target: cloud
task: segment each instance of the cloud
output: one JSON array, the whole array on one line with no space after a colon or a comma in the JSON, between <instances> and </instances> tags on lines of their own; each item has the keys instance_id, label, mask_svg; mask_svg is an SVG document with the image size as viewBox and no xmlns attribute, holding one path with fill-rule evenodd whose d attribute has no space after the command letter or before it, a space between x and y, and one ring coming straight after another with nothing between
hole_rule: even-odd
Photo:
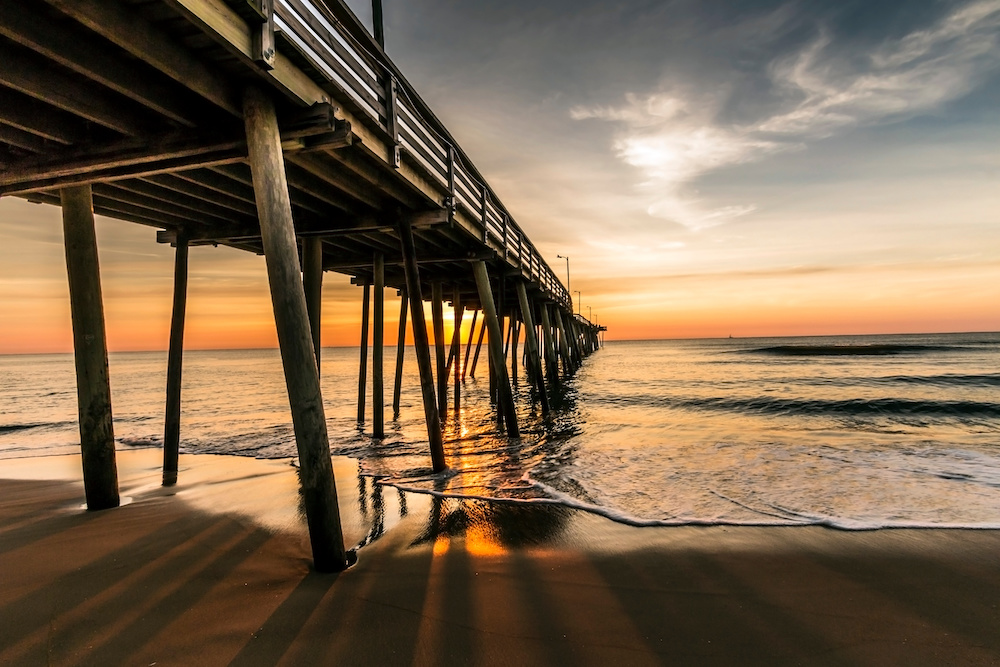
<instances>
[{"instance_id":1,"label":"cloud","mask_svg":"<svg viewBox=\"0 0 1000 667\"><path fill-rule=\"evenodd\" d=\"M706 174L725 168L758 161L778 153L797 149L851 127L902 120L935 109L970 92L1000 65L1000 0L977 0L956 8L930 27L887 41L861 55L841 46L826 30L798 53L772 61L767 69L779 102L773 113L745 124L729 124L719 121L729 91L725 89L699 95L676 86L644 95L627 94L622 105L572 108L571 117L576 120L596 119L620 126L612 147L619 158L643 173L637 189L648 197L647 214L697 230L719 225L756 211L754 203L713 206L693 192L692 183Z\"/></svg>"}]
</instances>

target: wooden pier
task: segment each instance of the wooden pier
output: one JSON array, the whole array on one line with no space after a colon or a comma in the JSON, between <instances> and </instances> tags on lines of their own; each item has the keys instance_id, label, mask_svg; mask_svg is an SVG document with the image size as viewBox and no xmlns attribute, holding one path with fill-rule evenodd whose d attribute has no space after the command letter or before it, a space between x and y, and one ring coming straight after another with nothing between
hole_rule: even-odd
<instances>
[{"instance_id":1,"label":"wooden pier","mask_svg":"<svg viewBox=\"0 0 1000 667\"><path fill-rule=\"evenodd\" d=\"M265 256L300 465L302 489L317 570L340 570L347 563L337 510L318 367L323 272L347 273L364 289L367 332L369 293L374 291L373 433L380 438L384 428L382 347L383 287L396 288L401 296L400 357L408 309L413 333L432 465L436 471L447 467L441 426L449 408L449 371L454 363L452 397L456 411L473 338L470 332L462 365L460 329L464 312L482 321L472 372L486 331L489 373L499 421L511 438L520 434L507 367L516 373L522 331L527 373L542 409L548 411L548 391L600 346L600 328L574 313L569 293L460 147L344 3L335 0L0 0L0 195L63 206L76 358L85 485L89 508L101 509L118 505L100 277L93 227L94 213L157 228L157 241L176 246L175 292L169 350L164 448L164 484L176 483L188 247L195 245L226 245ZM444 341L443 308L446 298L454 308L456 333L452 342ZM424 315L424 299L431 301L436 363L432 359ZM361 364L358 419L365 419L365 363ZM397 414L401 363L395 372L394 410Z\"/></svg>"}]
</instances>

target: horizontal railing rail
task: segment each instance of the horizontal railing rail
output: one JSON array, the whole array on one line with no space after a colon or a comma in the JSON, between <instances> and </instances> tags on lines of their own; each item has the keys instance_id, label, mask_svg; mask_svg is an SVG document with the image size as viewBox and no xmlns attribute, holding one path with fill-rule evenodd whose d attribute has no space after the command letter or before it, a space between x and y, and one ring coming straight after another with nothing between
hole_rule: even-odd
<instances>
[{"instance_id":1,"label":"horizontal railing rail","mask_svg":"<svg viewBox=\"0 0 1000 667\"><path fill-rule=\"evenodd\" d=\"M323 78L323 87L332 94L338 93L386 135L416 167L446 192L451 206L465 215L479 231L482 241L510 265L518 268L525 277L539 285L550 297L572 309L570 294L464 153L448 136L444 129L421 114L417 94L395 74L395 70L359 43L325 5L308 0L274 0L274 22L277 35Z\"/></svg>"}]
</instances>

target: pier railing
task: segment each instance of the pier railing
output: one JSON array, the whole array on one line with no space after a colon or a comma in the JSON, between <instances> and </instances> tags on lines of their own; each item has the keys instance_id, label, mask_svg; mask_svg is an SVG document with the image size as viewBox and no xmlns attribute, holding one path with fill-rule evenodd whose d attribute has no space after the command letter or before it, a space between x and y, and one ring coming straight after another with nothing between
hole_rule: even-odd
<instances>
[{"instance_id":1,"label":"pier railing","mask_svg":"<svg viewBox=\"0 0 1000 667\"><path fill-rule=\"evenodd\" d=\"M274 0L274 18L277 39L296 53L304 65L323 80L322 87L349 105L373 127L381 131L395 148L394 162L404 159L447 192L447 204L472 224L485 244L528 279L535 282L554 299L571 309L571 296L464 152L430 113L417 94L392 66L363 45L323 3L310 0Z\"/></svg>"}]
</instances>

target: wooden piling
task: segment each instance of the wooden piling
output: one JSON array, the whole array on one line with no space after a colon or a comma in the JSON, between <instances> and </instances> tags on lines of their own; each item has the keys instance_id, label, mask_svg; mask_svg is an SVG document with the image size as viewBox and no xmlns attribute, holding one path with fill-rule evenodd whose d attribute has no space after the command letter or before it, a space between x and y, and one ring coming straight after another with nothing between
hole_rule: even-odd
<instances>
[{"instance_id":1,"label":"wooden piling","mask_svg":"<svg viewBox=\"0 0 1000 667\"><path fill-rule=\"evenodd\" d=\"M453 342L452 346L455 351L454 357L453 392L453 410L456 421L460 415L461 395L461 381L459 365L459 359L461 347L461 329L464 312L464 307L461 301L461 292L456 285L453 296L454 320Z\"/></svg>"},{"instance_id":2,"label":"wooden piling","mask_svg":"<svg viewBox=\"0 0 1000 667\"><path fill-rule=\"evenodd\" d=\"M472 341L476 328L476 322L479 310L474 310L467 343L464 360L462 367L461 377L464 382L466 375L466 371L468 367L470 358L470 354L472 346Z\"/></svg>"},{"instance_id":3,"label":"wooden piling","mask_svg":"<svg viewBox=\"0 0 1000 667\"><path fill-rule=\"evenodd\" d=\"M299 479L308 526L315 568L321 571L339 571L346 567L347 561L339 515L324 409L299 264L279 132L273 103L261 90L251 87L245 93L243 106L251 171L278 337L299 458Z\"/></svg>"},{"instance_id":4,"label":"wooden piling","mask_svg":"<svg viewBox=\"0 0 1000 667\"><path fill-rule=\"evenodd\" d=\"M366 281L363 285L363 298L360 351L360 361L358 385L357 414L357 421L359 425L363 425L365 421L366 406L367 380L367 359L369 343L368 338L370 311L370 284Z\"/></svg>"},{"instance_id":5,"label":"wooden piling","mask_svg":"<svg viewBox=\"0 0 1000 667\"><path fill-rule=\"evenodd\" d=\"M484 320L481 327L471 368L470 373L470 377L475 377L475 372L480 354L484 337L487 327L484 316Z\"/></svg>"},{"instance_id":6,"label":"wooden piling","mask_svg":"<svg viewBox=\"0 0 1000 667\"><path fill-rule=\"evenodd\" d=\"M398 328L397 349L395 375L393 399L393 410L394 418L398 417L400 412L400 407L401 387L403 371L407 314L408 301L406 291L402 289Z\"/></svg>"},{"instance_id":7,"label":"wooden piling","mask_svg":"<svg viewBox=\"0 0 1000 667\"><path fill-rule=\"evenodd\" d=\"M439 415L442 422L446 421L448 409L447 394L448 381L446 363L445 350L443 308L444 304L443 287L439 281L434 281L432 285L432 313L436 360L436 371L438 406Z\"/></svg>"},{"instance_id":8,"label":"wooden piling","mask_svg":"<svg viewBox=\"0 0 1000 667\"><path fill-rule=\"evenodd\" d=\"M424 408L433 468L437 472L444 471L447 467L444 455L441 423L434 388L433 370L431 365L429 345L420 286L419 274L412 230L408 221L404 220L399 223L398 228L404 262L404 268L410 305L415 352L417 360Z\"/></svg>"},{"instance_id":9,"label":"wooden piling","mask_svg":"<svg viewBox=\"0 0 1000 667\"><path fill-rule=\"evenodd\" d=\"M573 372L572 364L567 337L567 332L564 325L560 307L556 306L553 313L558 334L560 355L564 374L568 376Z\"/></svg>"},{"instance_id":10,"label":"wooden piling","mask_svg":"<svg viewBox=\"0 0 1000 667\"><path fill-rule=\"evenodd\" d=\"M162 486L171 486L177 483L179 464L179 445L183 343L186 308L189 248L187 235L181 230L176 238L172 313L168 352L163 452Z\"/></svg>"},{"instance_id":11,"label":"wooden piling","mask_svg":"<svg viewBox=\"0 0 1000 667\"><path fill-rule=\"evenodd\" d=\"M547 303L540 304L544 345L546 371L549 382L558 384L559 377L553 338L553 332Z\"/></svg>"},{"instance_id":12,"label":"wooden piling","mask_svg":"<svg viewBox=\"0 0 1000 667\"><path fill-rule=\"evenodd\" d=\"M510 356L511 362L511 377L513 385L517 386L518 384L520 359L519 354L519 341L521 333L521 322L516 317L512 317L514 325L512 340L512 348Z\"/></svg>"},{"instance_id":13,"label":"wooden piling","mask_svg":"<svg viewBox=\"0 0 1000 667\"><path fill-rule=\"evenodd\" d=\"M543 414L547 414L549 410L548 396L542 371L535 326L533 320L532 309L528 299L524 281L517 281L516 289L525 331L525 344L529 366L528 377L535 383L539 400L541 404Z\"/></svg>"},{"instance_id":14,"label":"wooden piling","mask_svg":"<svg viewBox=\"0 0 1000 667\"><path fill-rule=\"evenodd\" d=\"M498 401L498 409L503 411L504 420L509 437L515 438L519 437L519 432L516 413L512 393L503 359L502 335L485 262L480 260L472 262L473 270L484 314L484 323L489 327L489 351L497 381Z\"/></svg>"},{"instance_id":15,"label":"wooden piling","mask_svg":"<svg viewBox=\"0 0 1000 667\"><path fill-rule=\"evenodd\" d=\"M321 238L311 237L302 239L303 275L303 283L317 368L321 370L321 316L323 271L322 267L323 245Z\"/></svg>"},{"instance_id":16,"label":"wooden piling","mask_svg":"<svg viewBox=\"0 0 1000 667\"><path fill-rule=\"evenodd\" d=\"M384 257L382 253L376 252L373 259L374 285L373 358L372 365L372 382L373 438L384 438L384 398L383 394L384 386L383 372L384 342Z\"/></svg>"},{"instance_id":17,"label":"wooden piling","mask_svg":"<svg viewBox=\"0 0 1000 667\"><path fill-rule=\"evenodd\" d=\"M91 187L83 185L65 188L60 191L74 346L74 357L77 381L78 408L85 496L89 511L116 507L120 504L115 454L105 326Z\"/></svg>"}]
</instances>

